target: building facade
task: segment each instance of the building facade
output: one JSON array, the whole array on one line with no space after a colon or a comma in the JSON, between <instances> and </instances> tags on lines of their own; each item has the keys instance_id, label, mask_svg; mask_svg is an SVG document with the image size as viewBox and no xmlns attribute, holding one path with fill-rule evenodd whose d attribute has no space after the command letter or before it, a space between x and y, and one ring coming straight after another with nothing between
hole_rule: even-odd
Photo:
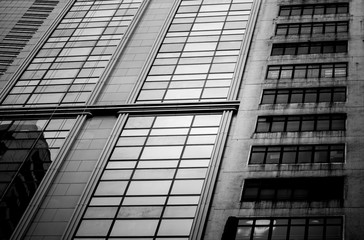
<instances>
[{"instance_id":1,"label":"building facade","mask_svg":"<svg viewBox=\"0 0 364 240\"><path fill-rule=\"evenodd\" d=\"M0 207L0 239L86 239L185 240L190 239L261 240L318 240L361 239L364 206L362 184L364 166L361 162L363 131L359 124L364 117L361 76L364 55L362 23L364 4L358 0L133 0L36 0L26 1L8 0L1 3L0 72L0 139Z\"/></svg>"}]
</instances>

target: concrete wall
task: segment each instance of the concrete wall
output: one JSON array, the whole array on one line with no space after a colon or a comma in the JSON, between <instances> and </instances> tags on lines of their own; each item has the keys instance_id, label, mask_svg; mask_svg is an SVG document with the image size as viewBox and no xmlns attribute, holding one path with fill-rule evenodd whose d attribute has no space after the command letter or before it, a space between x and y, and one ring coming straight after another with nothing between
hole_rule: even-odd
<instances>
[{"instance_id":1,"label":"concrete wall","mask_svg":"<svg viewBox=\"0 0 364 240\"><path fill-rule=\"evenodd\" d=\"M240 109L232 124L219 176L205 233L204 239L220 239L228 216L244 217L255 216L262 216L266 217L275 216L344 216L345 239L361 239L364 232L362 225L364 218L364 189L361 183L364 178L363 145L364 130L361 125L364 120L364 97L363 66L364 61L363 30L362 22L364 6L361 0L350 0L350 14L320 16L286 17L277 18L280 4L298 4L342 2L348 1L304 1L292 0L288 1L272 0L264 0L259 14L251 48L239 95L241 102ZM345 176L345 196L343 207L331 203L327 204L318 202L313 204L294 202L281 202L274 204L270 202L252 203L241 203L240 201L244 179L251 178L283 177L336 176ZM330 144L332 143L346 143L346 162L342 164L268 165L262 165L248 166L251 145L310 144ZM336 113L347 113L347 120L346 131L270 133L254 133L258 116L269 115ZM347 86L347 103L320 103L260 105L263 89L273 88L320 87L326 86ZM278 81L265 79L268 64L316 63L317 62L349 62L348 78L334 78L298 80L287 79ZM270 56L271 48L273 43L294 42L305 42L309 40L314 41L322 41L349 40L349 48L348 53L328 54L313 54L297 56ZM277 22L285 23L330 21L338 21L349 20L349 34L316 35L311 38L295 36L289 37L274 37Z\"/></svg>"}]
</instances>

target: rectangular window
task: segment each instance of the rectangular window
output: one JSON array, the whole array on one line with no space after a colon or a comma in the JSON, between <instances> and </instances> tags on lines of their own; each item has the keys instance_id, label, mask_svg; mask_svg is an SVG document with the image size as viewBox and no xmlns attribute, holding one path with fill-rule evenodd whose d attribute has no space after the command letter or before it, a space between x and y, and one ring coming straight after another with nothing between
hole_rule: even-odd
<instances>
[{"instance_id":1,"label":"rectangular window","mask_svg":"<svg viewBox=\"0 0 364 240\"><path fill-rule=\"evenodd\" d=\"M346 87L335 87L331 88L313 88L291 89L264 89L261 104L280 104L301 103L312 103L329 102L333 103L334 102L345 102L346 98Z\"/></svg>"},{"instance_id":2,"label":"rectangular window","mask_svg":"<svg viewBox=\"0 0 364 240\"><path fill-rule=\"evenodd\" d=\"M333 14L337 14L348 13L349 11L349 4L347 3L332 3L330 4L314 4L296 5L280 6L279 15L280 16L292 16L311 15L320 15Z\"/></svg>"},{"instance_id":3,"label":"rectangular window","mask_svg":"<svg viewBox=\"0 0 364 240\"><path fill-rule=\"evenodd\" d=\"M307 177L305 178L276 178L254 179L246 179L244 183L243 191L241 200L244 202L251 201L320 201L343 200L344 177Z\"/></svg>"},{"instance_id":4,"label":"rectangular window","mask_svg":"<svg viewBox=\"0 0 364 240\"><path fill-rule=\"evenodd\" d=\"M279 218L273 218L269 217L263 218L262 217L256 218L239 218L235 239L244 240L251 240L260 239L269 240L304 239L327 240L339 240L343 239L343 221L342 217L301 217Z\"/></svg>"},{"instance_id":5,"label":"rectangular window","mask_svg":"<svg viewBox=\"0 0 364 240\"><path fill-rule=\"evenodd\" d=\"M334 53L345 53L347 52L347 48L348 46L347 41L336 41L332 42L319 42L297 43L281 43L273 44L271 54L271 56L288 55L300 55L311 54Z\"/></svg>"},{"instance_id":6,"label":"rectangular window","mask_svg":"<svg viewBox=\"0 0 364 240\"><path fill-rule=\"evenodd\" d=\"M274 65L268 66L266 77L268 79L288 79L309 78L324 78L347 77L347 67L348 69L347 63L321 63L319 64L310 64L288 65Z\"/></svg>"},{"instance_id":7,"label":"rectangular window","mask_svg":"<svg viewBox=\"0 0 364 240\"><path fill-rule=\"evenodd\" d=\"M344 21L346 22L336 22L310 23L306 23L284 24L277 24L276 33L276 35L307 35L316 34L335 33L339 33L348 32L348 22Z\"/></svg>"},{"instance_id":8,"label":"rectangular window","mask_svg":"<svg viewBox=\"0 0 364 240\"><path fill-rule=\"evenodd\" d=\"M326 145L286 145L256 146L252 146L249 162L249 164L283 164L324 163L343 163L345 160L345 144L328 144Z\"/></svg>"},{"instance_id":9,"label":"rectangular window","mask_svg":"<svg viewBox=\"0 0 364 240\"><path fill-rule=\"evenodd\" d=\"M318 115L297 115L275 116L259 116L257 120L257 124L255 132L258 133L281 132L294 132L317 131L334 131L336 130L345 131L346 114L320 114Z\"/></svg>"}]
</instances>

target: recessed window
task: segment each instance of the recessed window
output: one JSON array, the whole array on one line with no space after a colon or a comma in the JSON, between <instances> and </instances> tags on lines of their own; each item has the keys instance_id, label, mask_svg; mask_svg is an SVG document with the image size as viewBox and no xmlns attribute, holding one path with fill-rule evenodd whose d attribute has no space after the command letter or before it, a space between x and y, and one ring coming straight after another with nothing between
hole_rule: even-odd
<instances>
[{"instance_id":1,"label":"recessed window","mask_svg":"<svg viewBox=\"0 0 364 240\"><path fill-rule=\"evenodd\" d=\"M251 152L249 160L249 164L288 164L321 163L343 163L345 160L345 144L330 144L328 145L282 145L260 146L252 146Z\"/></svg>"},{"instance_id":2,"label":"recessed window","mask_svg":"<svg viewBox=\"0 0 364 240\"><path fill-rule=\"evenodd\" d=\"M304 239L327 240L339 240L343 239L343 221L342 217L333 217L322 216L318 217L295 217L283 218L262 217L256 218L242 218L238 219L237 229L236 234L234 239L239 240L253 240L257 239L272 240L286 240ZM227 227L224 229L232 229Z\"/></svg>"},{"instance_id":3,"label":"recessed window","mask_svg":"<svg viewBox=\"0 0 364 240\"><path fill-rule=\"evenodd\" d=\"M311 64L289 65L274 65L268 66L266 78L269 79L288 79L311 78L326 78L347 77L347 63L322 63L320 64Z\"/></svg>"},{"instance_id":4,"label":"recessed window","mask_svg":"<svg viewBox=\"0 0 364 240\"><path fill-rule=\"evenodd\" d=\"M310 103L333 102L345 102L346 98L346 87L337 87L335 88L317 88L295 89L267 89L263 91L263 94L261 104L280 104L301 103Z\"/></svg>"},{"instance_id":5,"label":"recessed window","mask_svg":"<svg viewBox=\"0 0 364 240\"><path fill-rule=\"evenodd\" d=\"M278 24L276 30L276 35L305 35L318 34L335 33L339 33L348 32L348 22L326 22L322 23L306 23L284 24Z\"/></svg>"},{"instance_id":6,"label":"recessed window","mask_svg":"<svg viewBox=\"0 0 364 240\"><path fill-rule=\"evenodd\" d=\"M333 131L338 130L343 131L345 130L346 114L322 114L318 115L303 115L269 116L259 116L257 120L257 124L255 132L258 133L281 132L294 132L317 131Z\"/></svg>"},{"instance_id":7,"label":"recessed window","mask_svg":"<svg viewBox=\"0 0 364 240\"><path fill-rule=\"evenodd\" d=\"M349 11L349 4L347 3L334 3L330 4L312 4L298 5L284 6L280 6L279 15L280 16L292 16L311 15L316 15L333 14L337 14L348 13Z\"/></svg>"},{"instance_id":8,"label":"recessed window","mask_svg":"<svg viewBox=\"0 0 364 240\"><path fill-rule=\"evenodd\" d=\"M343 53L347 52L347 41L337 41L333 42L320 42L298 43L281 43L273 44L271 54L271 56L288 55L300 55L311 54L334 53Z\"/></svg>"},{"instance_id":9,"label":"recessed window","mask_svg":"<svg viewBox=\"0 0 364 240\"><path fill-rule=\"evenodd\" d=\"M344 177L311 177L309 178L275 178L253 179L245 179L241 201L245 202L250 201L320 201L343 200Z\"/></svg>"}]
</instances>

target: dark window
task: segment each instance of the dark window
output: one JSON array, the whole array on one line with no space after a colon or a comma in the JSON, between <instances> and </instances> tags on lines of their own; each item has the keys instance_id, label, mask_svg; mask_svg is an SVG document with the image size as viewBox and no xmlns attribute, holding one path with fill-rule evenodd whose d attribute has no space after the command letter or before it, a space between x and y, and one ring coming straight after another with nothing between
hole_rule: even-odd
<instances>
[{"instance_id":1,"label":"dark window","mask_svg":"<svg viewBox=\"0 0 364 240\"><path fill-rule=\"evenodd\" d=\"M312 177L308 178L277 178L255 179L245 179L242 197L242 202L249 201L320 201L339 200L343 200L343 191L344 181L343 177Z\"/></svg>"},{"instance_id":2,"label":"dark window","mask_svg":"<svg viewBox=\"0 0 364 240\"><path fill-rule=\"evenodd\" d=\"M280 7L279 16L291 16L310 15L314 15L333 14L348 13L349 8L348 10L349 4L347 3L331 3L333 4L328 4L302 5L282 6Z\"/></svg>"},{"instance_id":3,"label":"dark window","mask_svg":"<svg viewBox=\"0 0 364 240\"><path fill-rule=\"evenodd\" d=\"M345 160L345 144L331 144L329 145L301 145L261 146L252 146L249 162L249 164L286 164L309 163L343 163Z\"/></svg>"},{"instance_id":4,"label":"dark window","mask_svg":"<svg viewBox=\"0 0 364 240\"><path fill-rule=\"evenodd\" d=\"M324 23L306 23L284 24L278 24L276 30L276 35L299 35L316 34L335 33L348 32L348 22L326 22Z\"/></svg>"},{"instance_id":5,"label":"dark window","mask_svg":"<svg viewBox=\"0 0 364 240\"><path fill-rule=\"evenodd\" d=\"M346 87L334 87L333 88L329 88L295 89L274 89L264 90L263 93L261 104L279 104L300 103L309 103L332 102L345 102L346 98Z\"/></svg>"},{"instance_id":6,"label":"dark window","mask_svg":"<svg viewBox=\"0 0 364 240\"><path fill-rule=\"evenodd\" d=\"M341 240L343 237L343 221L342 217L304 217L296 218L242 218L238 219L238 227L237 227L235 239L244 240L253 240L257 239L272 240L285 240L304 239L327 240Z\"/></svg>"},{"instance_id":7,"label":"dark window","mask_svg":"<svg viewBox=\"0 0 364 240\"><path fill-rule=\"evenodd\" d=\"M257 120L256 133L279 132L293 132L316 131L334 131L338 130L345 131L346 114L322 114L320 115L298 115L276 116L259 116Z\"/></svg>"},{"instance_id":8,"label":"dark window","mask_svg":"<svg viewBox=\"0 0 364 240\"><path fill-rule=\"evenodd\" d=\"M343 77L347 77L347 63L324 63L322 64L312 64L290 65L284 65L268 66L266 78L269 79L280 79L303 78L324 78Z\"/></svg>"},{"instance_id":9,"label":"dark window","mask_svg":"<svg viewBox=\"0 0 364 240\"><path fill-rule=\"evenodd\" d=\"M298 43L281 43L273 44L271 54L271 56L286 55L297 55L310 54L333 53L343 53L347 52L347 41L337 41L333 42L320 42Z\"/></svg>"}]
</instances>

